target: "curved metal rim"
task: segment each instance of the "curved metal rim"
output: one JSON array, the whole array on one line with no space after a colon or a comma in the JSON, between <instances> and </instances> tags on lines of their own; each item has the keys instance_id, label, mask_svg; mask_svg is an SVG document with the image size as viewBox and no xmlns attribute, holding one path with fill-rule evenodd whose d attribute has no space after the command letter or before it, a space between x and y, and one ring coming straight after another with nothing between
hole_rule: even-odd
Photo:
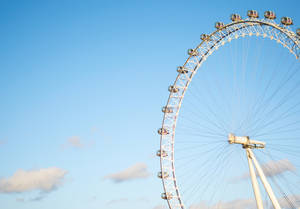
<instances>
[{"instance_id":1,"label":"curved metal rim","mask_svg":"<svg viewBox=\"0 0 300 209\"><path fill-rule=\"evenodd\" d=\"M290 40L294 43L294 47L300 48L300 44L299 37L292 31L277 24L272 20L266 20L264 19L260 20L251 18L244 20L230 23L221 28L216 30L209 35L209 37L212 37L218 33L224 31L229 28L233 27L237 25L245 25L238 28L234 28L234 30L225 36L221 37L218 41L219 42L225 39L228 35L233 34L246 27L263 26L268 26L275 29L286 36ZM173 180L173 187L176 192L179 208L183 209L185 208L181 199L179 190L177 186L176 176L175 172L174 155L174 144L175 132L177 121L178 115L180 111L181 104L184 97L186 91L193 77L196 73L202 64L206 59L207 54L216 46L216 44L209 48L206 52L206 54L199 56L200 58L198 62L195 67L191 73L189 77L187 77L188 80L185 85L181 96L178 102L177 109L175 116L173 120L171 141L169 143L171 146L171 164ZM164 164L163 162L164 158L160 155L160 164L161 172L164 172ZM166 187L166 183L164 178L162 178L163 187L165 194L169 192ZM203 40L194 50L199 50L205 43L210 42ZM160 138L160 150L164 149L162 141L164 140L163 134ZM183 65L184 68L191 59L191 58L195 56L190 55ZM167 106L169 105L173 94L174 93L170 92L167 102ZM164 127L166 118L168 113L164 113L164 115L162 123L162 127ZM181 75L182 74L178 74L175 80L173 85L176 85ZM173 209L171 205L172 198L171 200L167 200L170 209ZM290 52L295 55L298 60L300 55L293 53L290 48ZM249 34L245 34L245 36L250 36ZM279 43L284 46L282 42ZM269 36L268 38L272 40Z\"/></svg>"}]
</instances>

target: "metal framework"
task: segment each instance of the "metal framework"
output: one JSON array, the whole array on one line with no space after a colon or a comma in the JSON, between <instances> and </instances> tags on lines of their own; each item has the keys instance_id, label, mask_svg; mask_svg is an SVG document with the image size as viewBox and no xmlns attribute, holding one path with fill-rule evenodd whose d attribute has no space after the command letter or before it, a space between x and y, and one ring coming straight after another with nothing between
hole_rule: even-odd
<instances>
[{"instance_id":1,"label":"metal framework","mask_svg":"<svg viewBox=\"0 0 300 209\"><path fill-rule=\"evenodd\" d=\"M266 178L264 173L261 167L256 159L254 154L251 149L261 149L265 148L265 142L258 141L250 139L248 136L236 136L233 134L229 134L228 141L231 144L241 144L242 146L246 151L247 158L249 166L249 170L256 202L257 206L258 209L263 209L263 204L258 184L256 177L256 174L253 165L253 163L261 180L272 203L274 208L277 209L281 209L281 208L277 199L269 183Z\"/></svg>"},{"instance_id":2,"label":"metal framework","mask_svg":"<svg viewBox=\"0 0 300 209\"><path fill-rule=\"evenodd\" d=\"M231 40L241 38L248 36L258 36L271 39L279 43L284 47L299 60L300 54L300 36L292 31L286 23L278 24L272 18L258 19L254 16L243 20L238 18L234 19L231 23L224 25L225 24L220 24L215 31L208 35L201 35L202 42L194 49L190 49L188 52L189 56L184 65L177 69L178 73L174 83L169 88L170 94L166 105L162 110L164 113L162 125L158 132L161 135L160 140L160 150L156 153L160 158L160 163L161 171L159 176L162 180L164 191L162 194L162 198L167 200L170 209L184 209L185 207L182 199L181 198L176 178L174 156L175 133L177 120L181 105L185 94L192 79L205 60L216 50L225 44L231 42ZM246 149L249 164L250 172L254 173L253 176L253 187L258 187L257 182L253 168L252 161L254 162L256 168L258 167L254 156L250 148ZM257 207L261 209L261 205Z\"/></svg>"}]
</instances>

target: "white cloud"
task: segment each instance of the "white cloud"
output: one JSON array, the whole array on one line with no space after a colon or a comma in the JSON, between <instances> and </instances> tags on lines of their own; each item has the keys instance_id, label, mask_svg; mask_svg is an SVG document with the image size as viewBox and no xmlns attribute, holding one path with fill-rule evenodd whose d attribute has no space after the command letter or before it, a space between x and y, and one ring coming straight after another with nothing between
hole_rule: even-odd
<instances>
[{"instance_id":1,"label":"white cloud","mask_svg":"<svg viewBox=\"0 0 300 209\"><path fill-rule=\"evenodd\" d=\"M16 201L19 202L25 202L25 199L23 198L16 198Z\"/></svg>"},{"instance_id":2,"label":"white cloud","mask_svg":"<svg viewBox=\"0 0 300 209\"><path fill-rule=\"evenodd\" d=\"M167 206L165 205L158 205L153 208L154 209L167 209ZM202 208L201 207L201 209L202 209Z\"/></svg>"},{"instance_id":3,"label":"white cloud","mask_svg":"<svg viewBox=\"0 0 300 209\"><path fill-rule=\"evenodd\" d=\"M216 204L210 206L204 202L203 203L195 204L190 206L189 209L242 209L240 208L247 209L251 209L256 208L256 204L254 200L250 199L238 199L236 200L235 200L227 202L220 202Z\"/></svg>"},{"instance_id":4,"label":"white cloud","mask_svg":"<svg viewBox=\"0 0 300 209\"><path fill-rule=\"evenodd\" d=\"M66 142L60 146L64 149L69 148L84 148L93 146L95 143L95 141L93 140L87 141L89 142L83 143L83 142L80 138L79 136L73 136L69 138L68 138Z\"/></svg>"},{"instance_id":5,"label":"white cloud","mask_svg":"<svg viewBox=\"0 0 300 209\"><path fill-rule=\"evenodd\" d=\"M141 197L136 200L140 202L144 202L147 203L151 201L146 197Z\"/></svg>"},{"instance_id":6,"label":"white cloud","mask_svg":"<svg viewBox=\"0 0 300 209\"><path fill-rule=\"evenodd\" d=\"M283 173L287 171L293 172L297 170L296 169L294 165L287 159L281 159L283 160L273 161L269 161L268 163L261 165L263 171L266 176L269 177L275 176L279 174ZM236 181L248 179L250 177L249 172L247 172L241 176L237 177L232 180L232 182L236 182ZM256 175L258 176L257 172Z\"/></svg>"},{"instance_id":7,"label":"white cloud","mask_svg":"<svg viewBox=\"0 0 300 209\"><path fill-rule=\"evenodd\" d=\"M197 204L192 205L188 208L190 209L242 209L240 208L247 209L252 209L257 207L256 205L256 201L253 199L237 199L232 201L226 202L220 202L216 204L213 205L209 205L204 202ZM300 204L300 195L291 195L289 196L284 198L284 197L278 199L281 208L290 209L295 208L299 208ZM266 207L272 209L273 207L271 203L268 203L269 207ZM160 207L158 207L154 209L160 209Z\"/></svg>"},{"instance_id":8,"label":"white cloud","mask_svg":"<svg viewBox=\"0 0 300 209\"><path fill-rule=\"evenodd\" d=\"M281 159L283 160L275 161L271 161L263 165L262 164L262 168L266 176L274 176L282 173L288 171L292 171L290 172L296 171L296 169L294 165L287 159Z\"/></svg>"},{"instance_id":9,"label":"white cloud","mask_svg":"<svg viewBox=\"0 0 300 209\"><path fill-rule=\"evenodd\" d=\"M108 201L106 205L108 205L106 206L116 204L124 202L128 202L128 199L126 198L119 198L121 199L116 199Z\"/></svg>"},{"instance_id":10,"label":"white cloud","mask_svg":"<svg viewBox=\"0 0 300 209\"><path fill-rule=\"evenodd\" d=\"M99 131L97 127L96 126L92 126L94 127L91 127L91 132L94 133L98 132Z\"/></svg>"},{"instance_id":11,"label":"white cloud","mask_svg":"<svg viewBox=\"0 0 300 209\"><path fill-rule=\"evenodd\" d=\"M246 209L250 209L257 208L255 199L237 199L232 201L226 202L220 202L216 204L212 205L209 205L204 202L197 204L192 205L188 208L191 209L242 209L240 208ZM286 209L299 208L300 204L300 195L289 195L291 196L283 197L279 198L278 200L281 207ZM269 207L264 206L267 208L273 209L272 203L268 203ZM159 205L157 208L155 207L154 209L160 209Z\"/></svg>"},{"instance_id":12,"label":"white cloud","mask_svg":"<svg viewBox=\"0 0 300 209\"><path fill-rule=\"evenodd\" d=\"M300 206L300 195L290 195L285 198L283 197L278 200L281 207L286 209L299 208ZM272 208L274 207L269 207ZM291 204L292 202L292 206Z\"/></svg>"},{"instance_id":13,"label":"white cloud","mask_svg":"<svg viewBox=\"0 0 300 209\"><path fill-rule=\"evenodd\" d=\"M53 168L48 168L36 170L26 171L21 169L15 172L11 177L5 178L0 178L0 193L17 193L35 190L38 190L42 192L49 192L57 188L63 184L64 177L68 172L59 168L51 167Z\"/></svg>"},{"instance_id":14,"label":"white cloud","mask_svg":"<svg viewBox=\"0 0 300 209\"><path fill-rule=\"evenodd\" d=\"M127 198L123 198L115 199L111 200L106 203L107 206L113 205L121 203L122 204L127 203L131 204L132 203L134 204L139 203L148 203L151 201L147 198L145 197L141 197L136 199L131 199L131 200Z\"/></svg>"},{"instance_id":15,"label":"white cloud","mask_svg":"<svg viewBox=\"0 0 300 209\"><path fill-rule=\"evenodd\" d=\"M145 178L149 177L150 174L147 170L147 165L144 163L138 163L124 170L117 173L111 174L104 177L106 179L108 179L112 180L117 183L129 180L137 179L141 178Z\"/></svg>"},{"instance_id":16,"label":"white cloud","mask_svg":"<svg viewBox=\"0 0 300 209\"><path fill-rule=\"evenodd\" d=\"M66 145L72 147L80 148L84 147L83 143L81 142L79 137L77 136L73 136L71 137L67 140L67 141Z\"/></svg>"},{"instance_id":17,"label":"white cloud","mask_svg":"<svg viewBox=\"0 0 300 209\"><path fill-rule=\"evenodd\" d=\"M30 201L37 202L42 200L47 196L43 195L40 195L36 197L30 199Z\"/></svg>"}]
</instances>

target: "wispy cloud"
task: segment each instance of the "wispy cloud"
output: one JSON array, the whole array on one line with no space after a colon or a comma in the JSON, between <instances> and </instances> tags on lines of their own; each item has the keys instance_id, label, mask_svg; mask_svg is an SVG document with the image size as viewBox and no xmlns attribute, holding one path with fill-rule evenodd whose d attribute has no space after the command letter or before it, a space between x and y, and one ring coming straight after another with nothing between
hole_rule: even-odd
<instances>
[{"instance_id":1,"label":"wispy cloud","mask_svg":"<svg viewBox=\"0 0 300 209\"><path fill-rule=\"evenodd\" d=\"M167 209L167 206L165 205L158 205L153 208L154 209Z\"/></svg>"},{"instance_id":2,"label":"wispy cloud","mask_svg":"<svg viewBox=\"0 0 300 209\"><path fill-rule=\"evenodd\" d=\"M30 199L30 201L37 202L41 201L42 200L47 196L44 195L40 195L36 197Z\"/></svg>"},{"instance_id":3,"label":"wispy cloud","mask_svg":"<svg viewBox=\"0 0 300 209\"><path fill-rule=\"evenodd\" d=\"M76 136L71 136L73 137L70 137L64 145L65 148L69 147L82 148L84 147L84 144L81 142L80 137Z\"/></svg>"},{"instance_id":4,"label":"wispy cloud","mask_svg":"<svg viewBox=\"0 0 300 209\"><path fill-rule=\"evenodd\" d=\"M37 202L41 201L46 198L47 195L45 194L47 193L41 192L40 193L38 196L31 198L26 199L24 198L16 198L16 201L19 202Z\"/></svg>"},{"instance_id":5,"label":"wispy cloud","mask_svg":"<svg viewBox=\"0 0 300 209\"><path fill-rule=\"evenodd\" d=\"M300 206L300 195L290 195L286 197L283 197L278 200L281 207L281 208L290 209L295 208L299 208ZM272 208L274 207L270 207L270 209Z\"/></svg>"},{"instance_id":6,"label":"wispy cloud","mask_svg":"<svg viewBox=\"0 0 300 209\"><path fill-rule=\"evenodd\" d=\"M296 171L296 169L294 165L287 159L281 159L283 160L275 161L271 161L263 165L262 164L262 168L266 176L274 176L282 173L288 171L292 172Z\"/></svg>"},{"instance_id":7,"label":"wispy cloud","mask_svg":"<svg viewBox=\"0 0 300 209\"><path fill-rule=\"evenodd\" d=\"M151 201L146 197L141 197L136 200L140 202L145 202L146 203Z\"/></svg>"},{"instance_id":8,"label":"wispy cloud","mask_svg":"<svg viewBox=\"0 0 300 209\"><path fill-rule=\"evenodd\" d=\"M190 206L189 209L242 209L240 208L247 209L251 209L256 208L256 204L254 200L252 199L239 199L235 200L227 202L220 202L216 204L212 205L209 205L204 202L203 203L195 204Z\"/></svg>"},{"instance_id":9,"label":"wispy cloud","mask_svg":"<svg viewBox=\"0 0 300 209\"><path fill-rule=\"evenodd\" d=\"M0 193L19 193L28 191L37 190L41 192L50 192L62 185L64 178L67 173L68 172L59 168L53 167L51 168L45 168L43 169L26 171L21 169L15 172L11 177L5 178L0 178Z\"/></svg>"},{"instance_id":10,"label":"wispy cloud","mask_svg":"<svg viewBox=\"0 0 300 209\"><path fill-rule=\"evenodd\" d=\"M25 202L25 199L23 198L16 198L16 201L19 202Z\"/></svg>"},{"instance_id":11,"label":"wispy cloud","mask_svg":"<svg viewBox=\"0 0 300 209\"><path fill-rule=\"evenodd\" d=\"M79 149L93 146L95 142L96 141L91 140L87 142L83 142L83 140L78 136L73 136L69 138L68 138L66 142L60 146L64 149L69 148L79 148Z\"/></svg>"},{"instance_id":12,"label":"wispy cloud","mask_svg":"<svg viewBox=\"0 0 300 209\"><path fill-rule=\"evenodd\" d=\"M120 198L111 200L106 203L107 206L118 204L124 204L126 203L130 205L131 204L144 203L148 203L151 201L147 198L145 197L141 197L136 199Z\"/></svg>"},{"instance_id":13,"label":"wispy cloud","mask_svg":"<svg viewBox=\"0 0 300 209\"><path fill-rule=\"evenodd\" d=\"M108 201L106 204L107 206L116 204L126 202L128 202L128 199L126 198L119 198L121 199L116 199Z\"/></svg>"},{"instance_id":14,"label":"wispy cloud","mask_svg":"<svg viewBox=\"0 0 300 209\"><path fill-rule=\"evenodd\" d=\"M4 145L6 142L4 140L0 140L0 146Z\"/></svg>"},{"instance_id":15,"label":"wispy cloud","mask_svg":"<svg viewBox=\"0 0 300 209\"><path fill-rule=\"evenodd\" d=\"M283 160L273 161L269 161L268 163L261 165L263 171L265 175L269 177L278 175L283 173L287 171L293 172L297 170L296 169L294 165L287 159L281 159ZM250 176L249 172L247 172L240 176L236 177L233 180L232 178L232 182L248 179ZM258 175L257 173L256 175Z\"/></svg>"},{"instance_id":16,"label":"wispy cloud","mask_svg":"<svg viewBox=\"0 0 300 209\"><path fill-rule=\"evenodd\" d=\"M130 180L138 179L142 178L146 178L150 176L150 174L147 170L147 165L144 163L136 163L136 164L122 171L116 173L110 174L104 177L105 179L109 179L115 182L116 183L118 183Z\"/></svg>"},{"instance_id":17,"label":"wispy cloud","mask_svg":"<svg viewBox=\"0 0 300 209\"><path fill-rule=\"evenodd\" d=\"M94 133L98 132L99 130L96 126L92 126L94 127L91 127L91 132Z\"/></svg>"}]
</instances>

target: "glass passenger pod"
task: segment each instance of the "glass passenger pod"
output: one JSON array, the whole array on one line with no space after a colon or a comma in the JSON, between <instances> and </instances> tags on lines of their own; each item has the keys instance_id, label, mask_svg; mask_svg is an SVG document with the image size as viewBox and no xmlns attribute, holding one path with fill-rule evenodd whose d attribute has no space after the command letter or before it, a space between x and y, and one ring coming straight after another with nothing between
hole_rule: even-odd
<instances>
[{"instance_id":1,"label":"glass passenger pod","mask_svg":"<svg viewBox=\"0 0 300 209\"><path fill-rule=\"evenodd\" d=\"M264 16L265 18L273 20L276 19L276 16L275 12L271 11L266 11L264 14Z\"/></svg>"},{"instance_id":2,"label":"glass passenger pod","mask_svg":"<svg viewBox=\"0 0 300 209\"><path fill-rule=\"evenodd\" d=\"M242 20L241 16L238 14L233 14L231 15L231 19L233 22L237 22Z\"/></svg>"},{"instance_id":3,"label":"glass passenger pod","mask_svg":"<svg viewBox=\"0 0 300 209\"><path fill-rule=\"evenodd\" d=\"M158 172L158 176L157 174L158 178L159 178L163 179L164 177L164 179L169 177L169 174L166 172Z\"/></svg>"},{"instance_id":4,"label":"glass passenger pod","mask_svg":"<svg viewBox=\"0 0 300 209\"><path fill-rule=\"evenodd\" d=\"M175 86L171 85L171 87L170 85L168 89L169 91L170 92L175 93L179 92L179 88Z\"/></svg>"},{"instance_id":5,"label":"glass passenger pod","mask_svg":"<svg viewBox=\"0 0 300 209\"><path fill-rule=\"evenodd\" d=\"M158 150L156 153L157 156L160 157L167 157L168 155L166 151L164 150Z\"/></svg>"},{"instance_id":6,"label":"glass passenger pod","mask_svg":"<svg viewBox=\"0 0 300 209\"><path fill-rule=\"evenodd\" d=\"M189 49L188 51L188 55L193 56L198 56L198 51L194 49Z\"/></svg>"},{"instance_id":7,"label":"glass passenger pod","mask_svg":"<svg viewBox=\"0 0 300 209\"><path fill-rule=\"evenodd\" d=\"M210 36L206 34L201 34L200 39L203 41L209 41L210 40Z\"/></svg>"},{"instance_id":8,"label":"glass passenger pod","mask_svg":"<svg viewBox=\"0 0 300 209\"><path fill-rule=\"evenodd\" d=\"M173 108L165 106L162 108L162 112L167 113L173 113Z\"/></svg>"},{"instance_id":9,"label":"glass passenger pod","mask_svg":"<svg viewBox=\"0 0 300 209\"><path fill-rule=\"evenodd\" d=\"M168 130L164 128L160 128L159 130L158 128L158 134L163 135L168 135L169 133L169 131Z\"/></svg>"},{"instance_id":10,"label":"glass passenger pod","mask_svg":"<svg viewBox=\"0 0 300 209\"><path fill-rule=\"evenodd\" d=\"M162 193L161 196L161 198L165 200L169 200L173 198L171 197L173 197L171 193Z\"/></svg>"},{"instance_id":11,"label":"glass passenger pod","mask_svg":"<svg viewBox=\"0 0 300 209\"><path fill-rule=\"evenodd\" d=\"M181 74L184 74L188 73L188 70L183 67L184 66L180 66L177 68L177 72Z\"/></svg>"},{"instance_id":12,"label":"glass passenger pod","mask_svg":"<svg viewBox=\"0 0 300 209\"><path fill-rule=\"evenodd\" d=\"M299 27L296 31L296 33L300 38L300 29Z\"/></svg>"},{"instance_id":13,"label":"glass passenger pod","mask_svg":"<svg viewBox=\"0 0 300 209\"><path fill-rule=\"evenodd\" d=\"M288 17L282 17L281 19L281 23L286 26L293 25L293 21L292 18Z\"/></svg>"},{"instance_id":14,"label":"glass passenger pod","mask_svg":"<svg viewBox=\"0 0 300 209\"><path fill-rule=\"evenodd\" d=\"M249 10L247 13L248 17L251 18L259 18L259 15L257 11L255 10Z\"/></svg>"},{"instance_id":15,"label":"glass passenger pod","mask_svg":"<svg viewBox=\"0 0 300 209\"><path fill-rule=\"evenodd\" d=\"M216 22L215 24L215 28L218 29L222 29L224 27L224 23L222 22Z\"/></svg>"}]
</instances>

